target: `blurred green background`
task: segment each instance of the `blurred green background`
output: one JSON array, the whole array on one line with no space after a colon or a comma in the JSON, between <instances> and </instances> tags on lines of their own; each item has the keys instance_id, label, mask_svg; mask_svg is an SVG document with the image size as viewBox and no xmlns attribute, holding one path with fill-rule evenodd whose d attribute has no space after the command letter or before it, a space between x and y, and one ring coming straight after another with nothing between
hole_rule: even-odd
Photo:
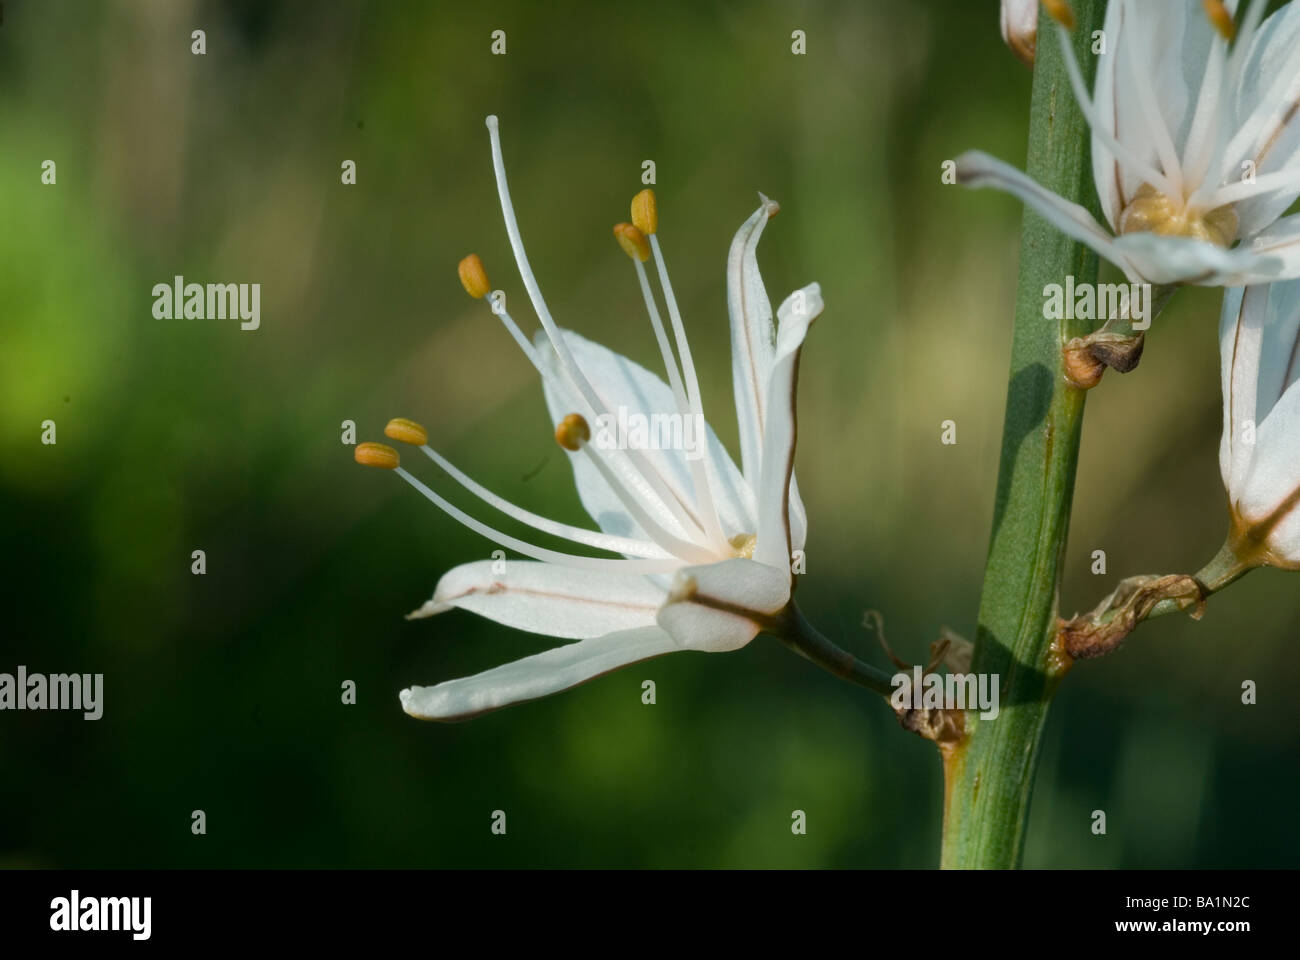
<instances>
[{"instance_id":1,"label":"blurred green background","mask_svg":"<svg viewBox=\"0 0 1300 960\"><path fill-rule=\"evenodd\" d=\"M995 2L545 4L8 1L0 31L0 480L7 611L0 670L103 672L104 719L64 713L0 713L0 862L7 866L931 866L937 862L942 779L933 747L902 732L884 705L763 639L732 655L679 655L636 666L557 697L447 727L403 715L396 691L478 671L550 645L463 613L405 623L450 565L486 557L492 547L385 474L356 467L339 434L346 418L372 439L395 414L426 422L433 445L491 488L542 513L585 524L531 368L455 277L458 258L476 250L527 330L533 327L498 211L483 117L499 114L515 201L534 267L558 321L659 369L632 271L609 234L655 159L663 238L714 426L735 451L723 267L730 238L763 191L783 204L759 251L772 300L817 279L828 304L802 359L798 471L812 523L800 604L825 633L883 666L862 612L878 607L899 654L920 661L943 625L972 636L996 479L1021 209L1010 197L940 185L940 162L974 146L1023 164L1030 74L1001 45ZM1052 708L1029 833L1028 867L1293 866L1297 861L1297 575L1261 570L1212 600L1202 623L1170 617L1141 628L1120 655L1076 667ZM1089 399L1062 610L1089 609L1126 574L1194 571L1217 550L1227 524L1216 459L1220 424L1215 291L1180 292L1131 376L1111 375ZM261 330L241 333L237 321L153 319L151 287L178 274L199 282L261 282ZM1258 681L1259 705L1240 705L1241 680ZM958 421L958 445L939 444L940 421ZM1108 811L1108 835L1090 834L1092 810ZM493 809L508 814L507 837L488 832ZM1089 573L1092 550L1108 552L1108 575ZM507 55L488 53L493 29L507 31ZM57 420L57 446L39 444L44 419ZM807 55L790 54L791 30L807 31ZM190 54L191 30L206 30L207 55ZM207 575L190 574L191 550L206 550ZM206 811L208 835L191 835L191 810ZM793 809L807 811L808 835L791 835ZM657 681L658 704L641 705L642 680ZM57 186L39 183L45 159L57 161ZM340 704L342 681L356 681L357 705ZM339 183L346 159L357 162L357 185Z\"/></svg>"}]
</instances>

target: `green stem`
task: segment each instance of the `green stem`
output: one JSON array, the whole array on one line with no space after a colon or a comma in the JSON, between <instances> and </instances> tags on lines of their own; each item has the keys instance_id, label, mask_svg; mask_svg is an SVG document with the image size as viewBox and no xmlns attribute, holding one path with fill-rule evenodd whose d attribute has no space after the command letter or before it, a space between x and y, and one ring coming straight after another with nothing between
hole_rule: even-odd
<instances>
[{"instance_id":1,"label":"green stem","mask_svg":"<svg viewBox=\"0 0 1300 960\"><path fill-rule=\"evenodd\" d=\"M945 815L941 864L961 868L1009 868L1019 866L1042 728L1059 673L1053 666L1052 642L1057 634L1057 595L1073 491L1085 394L1064 382L1061 347L1068 339L1088 333L1087 321L1044 319L1043 288L1073 274L1076 284L1097 282L1098 257L1027 208L1023 220L1013 348L993 527L975 645L973 670L998 676L1003 707L997 719L981 721L975 713L967 713L968 738L945 754ZM1073 97L1054 26L1043 16L1033 79L1027 173L1048 190L1097 212L1089 155L1090 131ZM1080 0L1074 4L1078 24L1071 38L1085 72L1091 72L1093 58L1089 50L1093 30L1102 28L1104 0Z\"/></svg>"},{"instance_id":2,"label":"green stem","mask_svg":"<svg viewBox=\"0 0 1300 960\"><path fill-rule=\"evenodd\" d=\"M1232 549L1229 542L1225 542L1217 554L1199 571L1192 576L1202 584L1206 597L1221 590L1249 572L1253 567L1241 560ZM1150 612L1144 619L1148 620L1180 611L1185 608L1173 600L1163 600L1154 606Z\"/></svg>"},{"instance_id":3,"label":"green stem","mask_svg":"<svg viewBox=\"0 0 1300 960\"><path fill-rule=\"evenodd\" d=\"M831 673L887 697L893 692L891 675L855 657L819 632L804 616L797 606L791 603L773 623L769 631L790 649Z\"/></svg>"}]
</instances>

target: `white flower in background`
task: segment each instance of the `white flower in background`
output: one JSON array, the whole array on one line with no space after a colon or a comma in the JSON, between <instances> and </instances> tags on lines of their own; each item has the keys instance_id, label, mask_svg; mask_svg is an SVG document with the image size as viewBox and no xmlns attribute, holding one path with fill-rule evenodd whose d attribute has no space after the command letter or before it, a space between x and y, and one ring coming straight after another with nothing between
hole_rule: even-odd
<instances>
[{"instance_id":1,"label":"white flower in background","mask_svg":"<svg viewBox=\"0 0 1300 960\"><path fill-rule=\"evenodd\" d=\"M1251 565L1265 564L1300 569L1300 426L1300 280L1226 290L1220 326L1224 426L1220 449L1220 465L1232 515L1231 546L1239 558Z\"/></svg>"},{"instance_id":2,"label":"white flower in background","mask_svg":"<svg viewBox=\"0 0 1300 960\"><path fill-rule=\"evenodd\" d=\"M1093 96L1089 98L1065 27L1057 26L1076 98L1091 127L1094 180L1108 229L1097 223L1085 209L1046 190L1018 170L981 152L970 152L957 159L958 181L972 187L991 186L1014 194L1062 230L1120 267L1131 282L1235 286L1300 276L1300 214L1278 220L1300 193L1300 3L1291 2L1261 23L1266 4L1258 0L1248 7L1235 43L1230 43L1237 4L1186 0L1110 0Z\"/></svg>"},{"instance_id":3,"label":"white flower in background","mask_svg":"<svg viewBox=\"0 0 1300 960\"><path fill-rule=\"evenodd\" d=\"M1035 55L1039 0L1001 0L1000 25L1002 37L1017 58L1026 64L1032 66Z\"/></svg>"},{"instance_id":4,"label":"white flower in background","mask_svg":"<svg viewBox=\"0 0 1300 960\"><path fill-rule=\"evenodd\" d=\"M604 557L559 552L506 535L461 511L398 465L397 451L381 444L360 444L357 461L392 469L459 522L532 561L479 561L456 567L441 577L431 600L410 616L425 617L458 607L521 630L576 641L466 678L400 691L405 712L424 719L459 719L556 692L623 666L677 650L730 651L745 645L790 602L792 551L803 550L807 518L793 475L796 382L802 342L823 305L817 283L793 294L777 309L777 327L758 270L755 250L764 227L779 207L766 198L735 235L726 266L742 468L737 468L711 429L706 429L704 455L681 449L611 449L591 441L591 426L622 407L647 416L669 414L704 423L698 379L659 245L654 194L646 189L632 201L633 224L619 224L614 235L633 261L670 383L619 354L555 325L528 263L509 195L495 116L487 119L504 222L524 284L543 328L530 343L490 289L481 260L472 254L459 265L462 282L473 297L484 297L540 374L557 441L570 453L578 494L599 530L576 528L529 512L481 487L430 447L423 427L403 419L389 422L387 436L418 445L443 471L488 505L543 534L618 556ZM653 253L680 364L679 368L643 265Z\"/></svg>"}]
</instances>

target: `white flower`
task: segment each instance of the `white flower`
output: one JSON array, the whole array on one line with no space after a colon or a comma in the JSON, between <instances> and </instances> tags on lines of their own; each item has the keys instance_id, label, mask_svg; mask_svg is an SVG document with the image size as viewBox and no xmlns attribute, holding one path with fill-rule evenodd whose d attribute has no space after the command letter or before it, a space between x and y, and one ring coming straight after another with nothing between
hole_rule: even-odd
<instances>
[{"instance_id":1,"label":"white flower","mask_svg":"<svg viewBox=\"0 0 1300 960\"><path fill-rule=\"evenodd\" d=\"M1300 279L1228 290L1225 294L1220 330L1224 426L1220 449L1220 465L1232 515L1231 546L1240 559L1248 563L1300 569L1300 388Z\"/></svg>"},{"instance_id":2,"label":"white flower","mask_svg":"<svg viewBox=\"0 0 1300 960\"><path fill-rule=\"evenodd\" d=\"M494 296L492 309L542 376L546 402L560 444L570 452L578 494L599 530L576 528L528 512L474 482L427 445L423 429L407 420L389 423L388 436L416 443L445 472L488 505L545 534L622 557L561 553L506 535L460 511L398 465L395 450L370 443L358 460L391 467L440 508L490 540L533 560L481 561L456 567L441 578L431 599L411 617L429 616L457 607L522 630L577 641L469 677L400 691L405 712L426 719L458 719L557 692L619 667L676 650L731 651L745 645L791 601L791 553L804 547L807 517L793 477L796 379L803 337L823 306L817 283L795 292L779 307L777 327L757 268L756 249L762 230L779 207L766 198L735 235L727 262L735 399L740 430L742 469L736 466L710 428L704 431L703 449L617 449L591 441L591 425L620 410L704 424L698 379L658 241L654 194L647 189L633 201L633 224L620 224L614 232L633 262L669 377L668 384L622 355L555 325L528 263L510 200L495 117L488 117L492 154L506 228L523 282L543 328L531 343ZM653 254L680 363L679 370L642 262ZM462 281L474 297L490 293L482 262L472 255L461 264Z\"/></svg>"},{"instance_id":3,"label":"white flower","mask_svg":"<svg viewBox=\"0 0 1300 960\"><path fill-rule=\"evenodd\" d=\"M1300 193L1300 3L1290 3L1261 23L1266 3L1251 3L1232 48L1218 28L1230 33L1236 0L1221 8L1216 30L1198 0L1110 0L1093 96L1089 99L1066 29L1057 27L1076 98L1091 127L1094 181L1109 230L1097 223L1085 209L1046 190L1018 170L981 152L970 152L957 159L958 181L973 187L990 186L1010 192L1035 208L1057 227L1119 266L1131 282L1235 286L1300 276L1300 214L1278 220Z\"/></svg>"}]
</instances>

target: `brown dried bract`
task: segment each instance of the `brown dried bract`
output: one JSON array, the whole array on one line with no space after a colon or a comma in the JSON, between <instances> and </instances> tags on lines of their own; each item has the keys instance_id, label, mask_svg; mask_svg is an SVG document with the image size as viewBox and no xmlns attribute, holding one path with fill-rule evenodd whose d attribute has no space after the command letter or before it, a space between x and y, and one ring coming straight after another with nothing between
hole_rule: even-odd
<instances>
[{"instance_id":1,"label":"brown dried bract","mask_svg":"<svg viewBox=\"0 0 1300 960\"><path fill-rule=\"evenodd\" d=\"M1102 656L1115 650L1140 622L1146 618L1157 604L1171 599L1183 610L1191 609L1192 618L1199 619L1204 612L1206 590L1194 577L1176 574L1163 576L1140 576L1127 579L1091 613L1061 623L1060 640L1065 653L1072 659L1090 659Z\"/></svg>"}]
</instances>

